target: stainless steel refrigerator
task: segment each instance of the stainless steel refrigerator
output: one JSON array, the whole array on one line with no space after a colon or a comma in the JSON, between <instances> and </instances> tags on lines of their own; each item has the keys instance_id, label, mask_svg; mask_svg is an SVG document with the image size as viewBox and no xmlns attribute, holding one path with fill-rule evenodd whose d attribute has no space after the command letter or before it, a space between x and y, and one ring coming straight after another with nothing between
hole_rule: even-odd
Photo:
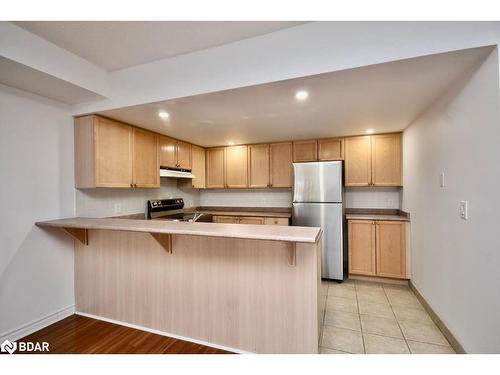
<instances>
[{"instance_id":1,"label":"stainless steel refrigerator","mask_svg":"<svg viewBox=\"0 0 500 375\"><path fill-rule=\"evenodd\" d=\"M342 162L337 160L330 162L317 162L293 163L294 184L293 189L293 210L292 225L301 226L314 226L321 227L323 231L321 244L322 252L321 258L322 278L337 280L343 280L344 274L344 226Z\"/></svg>"}]
</instances>

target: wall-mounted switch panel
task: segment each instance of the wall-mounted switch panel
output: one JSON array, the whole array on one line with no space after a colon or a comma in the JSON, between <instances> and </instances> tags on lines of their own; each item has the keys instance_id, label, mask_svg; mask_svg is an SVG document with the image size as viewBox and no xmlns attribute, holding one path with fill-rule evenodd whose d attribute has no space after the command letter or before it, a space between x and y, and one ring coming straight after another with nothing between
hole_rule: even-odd
<instances>
[{"instance_id":1,"label":"wall-mounted switch panel","mask_svg":"<svg viewBox=\"0 0 500 375\"><path fill-rule=\"evenodd\" d=\"M445 179L444 172L441 172L440 175L440 187L443 188L445 187Z\"/></svg>"},{"instance_id":2,"label":"wall-mounted switch panel","mask_svg":"<svg viewBox=\"0 0 500 375\"><path fill-rule=\"evenodd\" d=\"M467 220L468 218L468 202L466 201L461 201L460 204L459 213L460 211L460 216L463 220Z\"/></svg>"}]
</instances>

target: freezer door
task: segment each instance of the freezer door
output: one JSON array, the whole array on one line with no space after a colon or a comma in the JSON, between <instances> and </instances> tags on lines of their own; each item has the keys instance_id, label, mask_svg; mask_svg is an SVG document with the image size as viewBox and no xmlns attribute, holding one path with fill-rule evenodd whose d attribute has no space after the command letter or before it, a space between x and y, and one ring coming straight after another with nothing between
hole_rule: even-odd
<instances>
[{"instance_id":1,"label":"freezer door","mask_svg":"<svg viewBox=\"0 0 500 375\"><path fill-rule=\"evenodd\" d=\"M320 162L298 163L293 163L294 186L293 189L293 202L342 202L342 161L333 161L331 162Z\"/></svg>"},{"instance_id":2,"label":"freezer door","mask_svg":"<svg viewBox=\"0 0 500 375\"><path fill-rule=\"evenodd\" d=\"M343 227L343 215L342 204L334 203L293 203L293 215L292 222L294 226L305 226L322 227L323 233L321 244L321 259L322 277L327 279L342 280L343 278Z\"/></svg>"}]
</instances>

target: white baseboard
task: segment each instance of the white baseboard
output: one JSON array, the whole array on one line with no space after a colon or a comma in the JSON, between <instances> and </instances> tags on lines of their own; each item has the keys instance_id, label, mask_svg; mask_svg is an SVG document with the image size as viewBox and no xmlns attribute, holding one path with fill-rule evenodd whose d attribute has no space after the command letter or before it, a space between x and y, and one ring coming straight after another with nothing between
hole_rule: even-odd
<instances>
[{"instance_id":1,"label":"white baseboard","mask_svg":"<svg viewBox=\"0 0 500 375\"><path fill-rule=\"evenodd\" d=\"M75 314L119 325L144 331L163 336L169 337L210 347L223 350L241 354L252 354L254 353L244 351L234 348L224 346L200 340L190 338L166 332L142 326L128 323L90 314L85 313L76 311Z\"/></svg>"},{"instance_id":2,"label":"white baseboard","mask_svg":"<svg viewBox=\"0 0 500 375\"><path fill-rule=\"evenodd\" d=\"M30 322L16 328L10 331L2 333L0 336L0 342L3 342L5 340L14 341L18 340L39 330L46 327L75 313L75 307L73 304L62 309L47 315L46 316Z\"/></svg>"}]
</instances>

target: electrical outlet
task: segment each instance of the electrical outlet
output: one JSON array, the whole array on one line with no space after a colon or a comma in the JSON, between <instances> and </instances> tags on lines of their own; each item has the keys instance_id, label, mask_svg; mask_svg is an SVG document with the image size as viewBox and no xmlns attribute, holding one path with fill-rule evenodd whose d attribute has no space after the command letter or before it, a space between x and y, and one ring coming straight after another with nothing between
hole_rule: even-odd
<instances>
[{"instance_id":1,"label":"electrical outlet","mask_svg":"<svg viewBox=\"0 0 500 375\"><path fill-rule=\"evenodd\" d=\"M115 214L120 214L122 212L121 207L121 203L115 203L114 206L114 210Z\"/></svg>"},{"instance_id":2,"label":"electrical outlet","mask_svg":"<svg viewBox=\"0 0 500 375\"><path fill-rule=\"evenodd\" d=\"M459 212L460 212L460 216L463 220L467 220L468 218L468 202L466 201L460 201Z\"/></svg>"}]
</instances>

